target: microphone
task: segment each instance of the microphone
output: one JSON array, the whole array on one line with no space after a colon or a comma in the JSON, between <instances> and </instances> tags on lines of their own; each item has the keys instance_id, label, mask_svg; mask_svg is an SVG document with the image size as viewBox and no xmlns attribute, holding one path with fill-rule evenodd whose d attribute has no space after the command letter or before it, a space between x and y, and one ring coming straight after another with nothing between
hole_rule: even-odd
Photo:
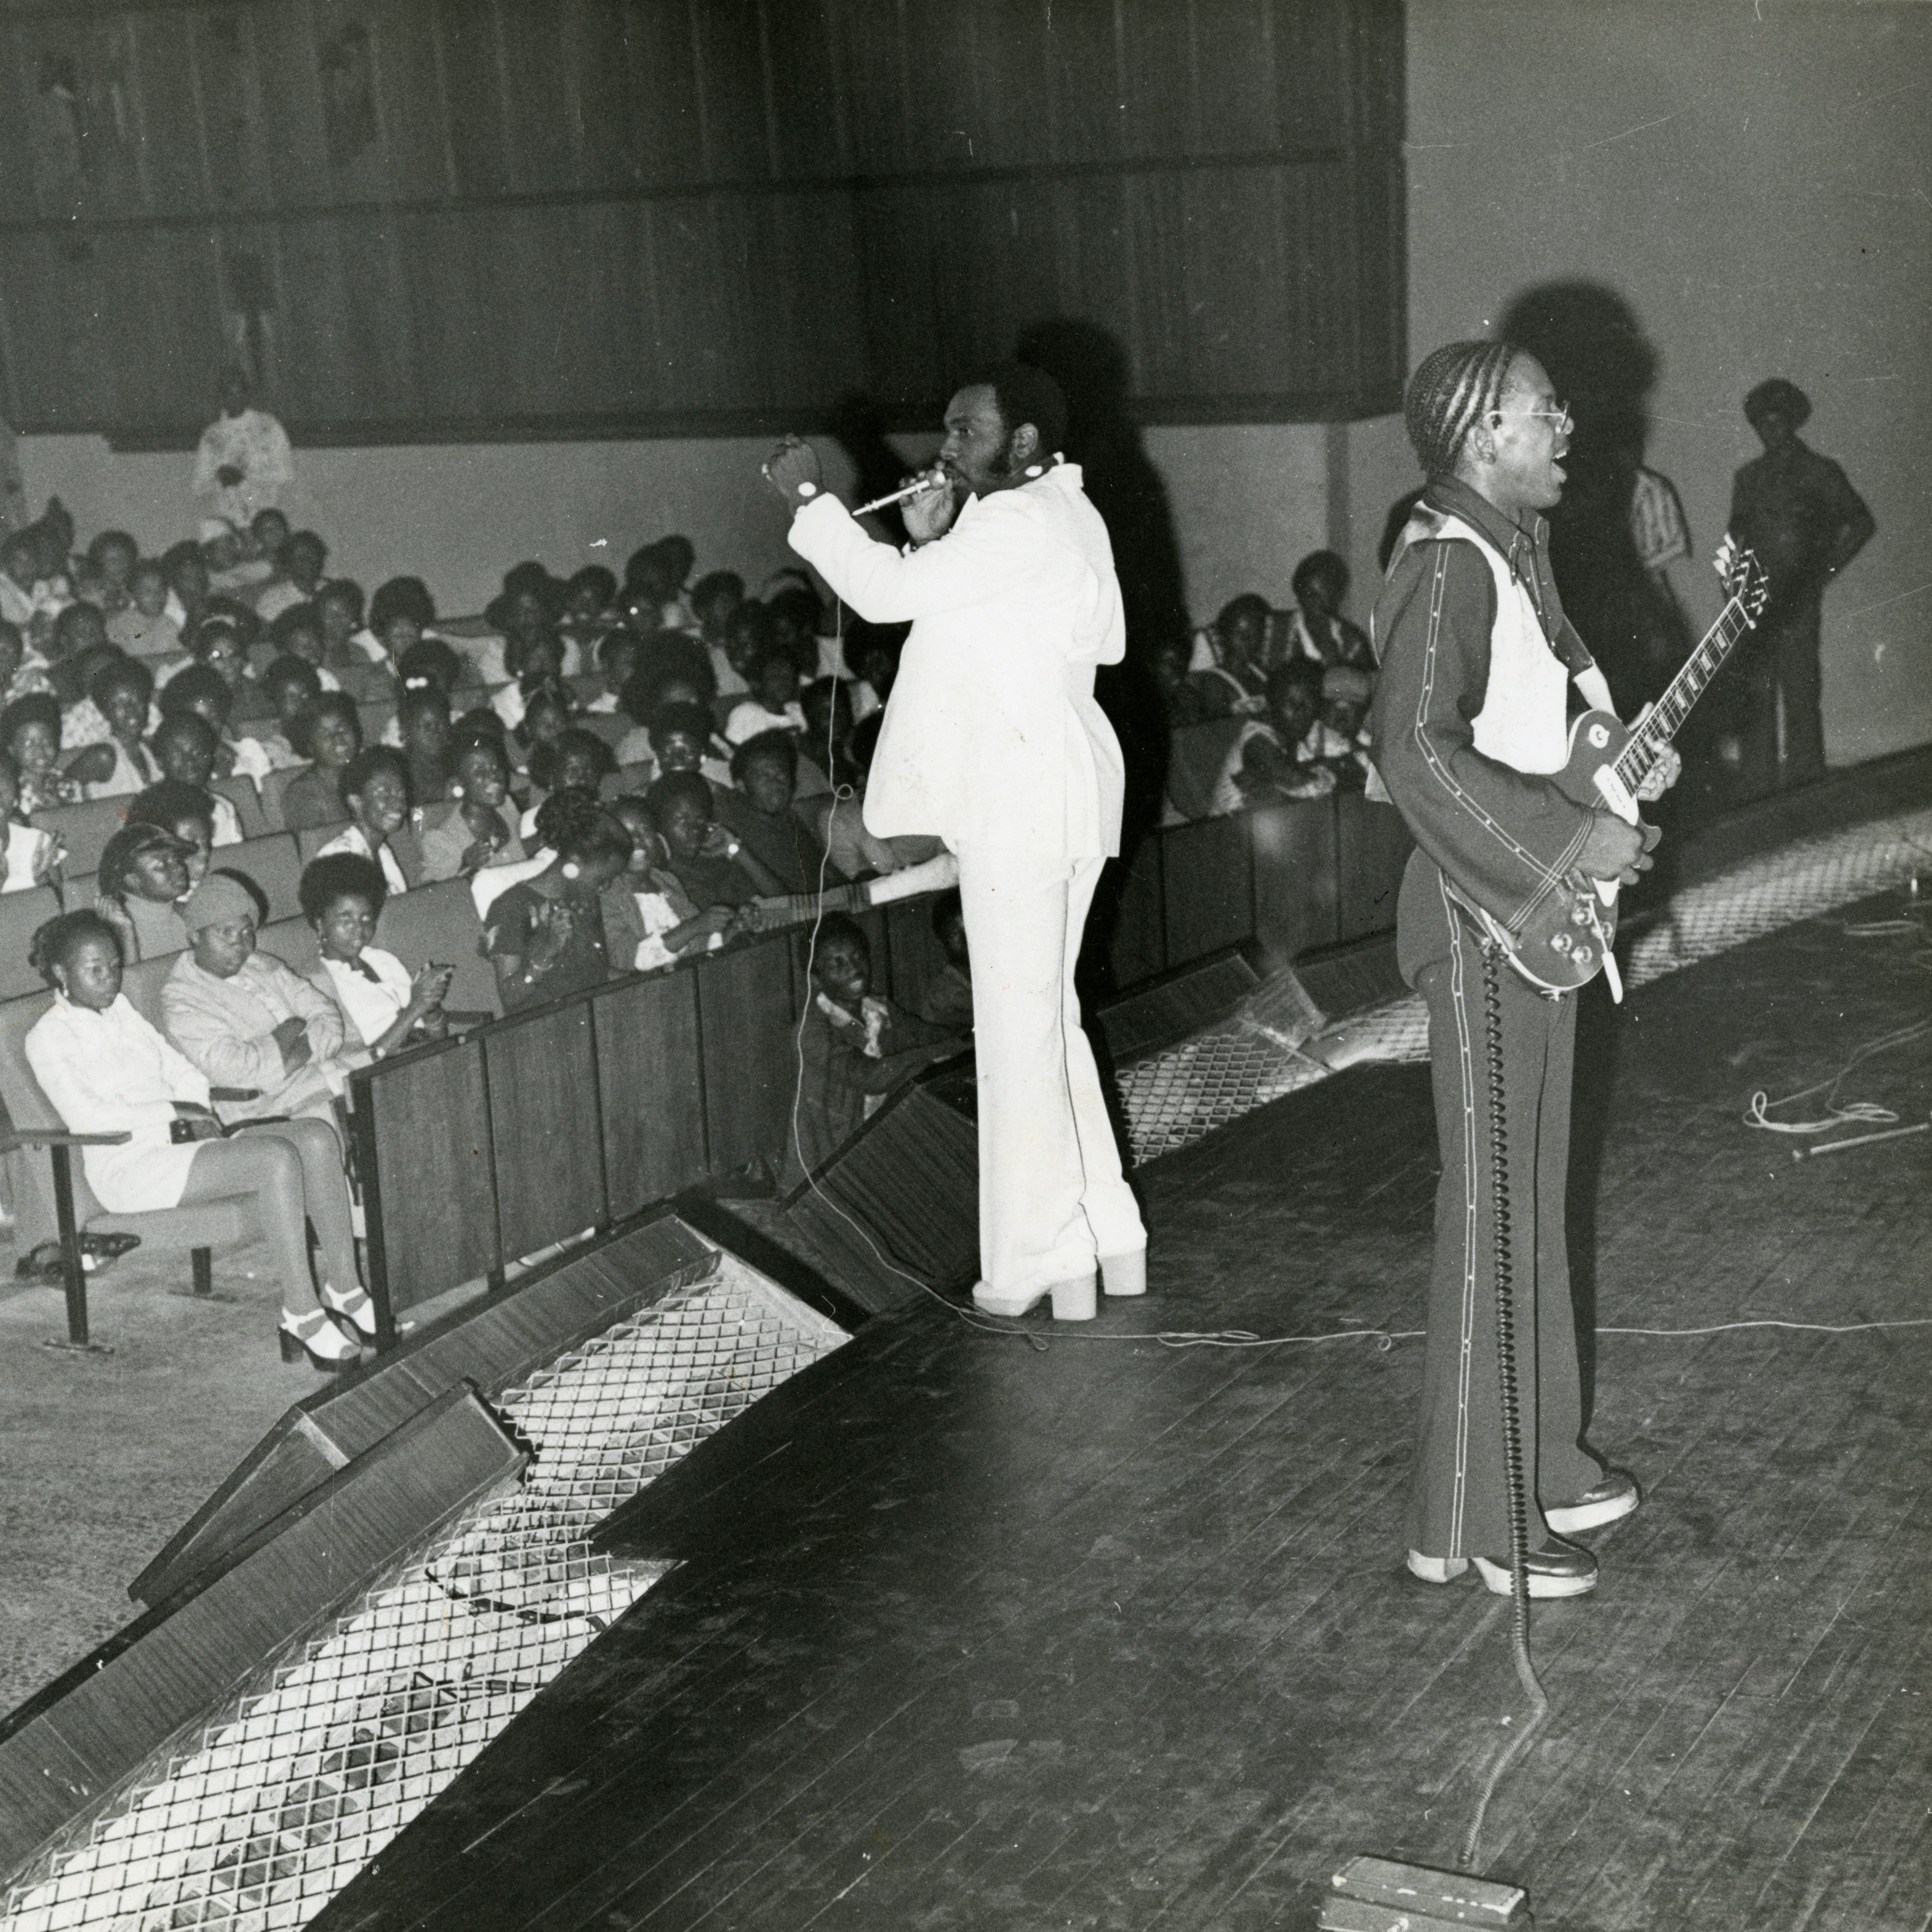
<instances>
[{"instance_id":1,"label":"microphone","mask_svg":"<svg viewBox=\"0 0 1932 1932\"><path fill-rule=\"evenodd\" d=\"M850 513L855 518L870 514L920 494L940 482L946 481L944 470L937 466L916 478L911 483L898 490L862 505Z\"/></svg>"}]
</instances>

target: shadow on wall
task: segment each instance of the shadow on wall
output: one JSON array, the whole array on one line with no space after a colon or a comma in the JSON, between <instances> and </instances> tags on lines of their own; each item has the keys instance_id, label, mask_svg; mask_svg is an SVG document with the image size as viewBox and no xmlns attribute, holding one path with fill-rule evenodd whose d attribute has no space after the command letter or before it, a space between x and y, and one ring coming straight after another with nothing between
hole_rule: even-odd
<instances>
[{"instance_id":1,"label":"shadow on wall","mask_svg":"<svg viewBox=\"0 0 1932 1932\"><path fill-rule=\"evenodd\" d=\"M1499 334L1537 356L1574 417L1563 500L1551 515L1552 562L1566 611L1603 668L1624 716L1659 693L1688 653L1692 640L1642 565L1631 526L1630 505L1647 440L1648 400L1660 359L1629 302L1612 288L1583 280L1532 286L1514 298L1502 317Z\"/></svg>"},{"instance_id":2,"label":"shadow on wall","mask_svg":"<svg viewBox=\"0 0 1932 1932\"><path fill-rule=\"evenodd\" d=\"M1146 452L1130 405L1128 357L1119 340L1099 324L1058 316L1029 326L1016 343L1015 356L1053 375L1065 394L1070 413L1065 456L1082 468L1084 490L1108 526L1121 590L1127 633L1127 656L1122 665L1102 668L1096 692L1120 740L1126 772L1120 865L1108 868L1088 922L1082 974L1096 993L1102 992L1125 864L1162 815L1169 748L1168 724L1152 667L1163 644L1186 645L1190 632L1179 547L1165 482Z\"/></svg>"}]
</instances>

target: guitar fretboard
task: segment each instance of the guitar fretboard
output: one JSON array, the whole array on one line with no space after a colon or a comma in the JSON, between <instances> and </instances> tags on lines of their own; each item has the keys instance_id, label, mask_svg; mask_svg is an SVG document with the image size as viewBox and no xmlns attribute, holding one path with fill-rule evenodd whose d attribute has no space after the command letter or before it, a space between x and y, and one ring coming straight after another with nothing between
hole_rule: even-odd
<instances>
[{"instance_id":1,"label":"guitar fretboard","mask_svg":"<svg viewBox=\"0 0 1932 1932\"><path fill-rule=\"evenodd\" d=\"M1746 609L1738 593L1733 593L1718 618L1659 699L1640 730L1615 763L1615 772L1625 785L1634 790L1655 763L1664 747L1672 740L1742 637L1754 626L1755 619Z\"/></svg>"}]
</instances>

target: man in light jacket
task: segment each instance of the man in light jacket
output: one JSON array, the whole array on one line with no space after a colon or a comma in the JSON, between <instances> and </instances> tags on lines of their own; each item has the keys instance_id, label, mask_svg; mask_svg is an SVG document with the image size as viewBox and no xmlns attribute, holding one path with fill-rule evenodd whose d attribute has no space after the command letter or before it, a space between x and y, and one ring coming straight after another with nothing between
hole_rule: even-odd
<instances>
[{"instance_id":1,"label":"man in light jacket","mask_svg":"<svg viewBox=\"0 0 1932 1932\"><path fill-rule=\"evenodd\" d=\"M1115 735L1093 697L1095 667L1120 660L1126 643L1120 596L1107 530L1083 492L1079 469L1055 458L1065 432L1065 401L1050 376L1014 363L962 388L949 403L934 481L904 505L910 543L904 554L870 538L822 484L815 452L788 437L764 466L766 479L795 512L790 542L852 609L874 623L913 622L867 784L864 821L875 835L936 834L957 854L974 985L980 1130L981 1270L974 1300L989 1312L1022 1315L1050 1294L1057 1318L1087 1319L1095 1312L1096 1270L1111 1294L1144 1292L1145 1232L1121 1166L1072 982L1085 920L1105 860L1118 851L1124 770Z\"/></svg>"}]
</instances>

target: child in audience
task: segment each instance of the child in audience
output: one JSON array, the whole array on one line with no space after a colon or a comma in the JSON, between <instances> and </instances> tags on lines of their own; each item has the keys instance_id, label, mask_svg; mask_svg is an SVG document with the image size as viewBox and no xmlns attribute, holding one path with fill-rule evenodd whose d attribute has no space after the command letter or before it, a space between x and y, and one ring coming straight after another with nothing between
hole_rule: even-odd
<instances>
[{"instance_id":1,"label":"child in audience","mask_svg":"<svg viewBox=\"0 0 1932 1932\"><path fill-rule=\"evenodd\" d=\"M0 752L0 823L4 826L4 842L0 847L0 893L24 891L49 882L58 884L64 849L55 835L25 823L20 806L20 772L11 757Z\"/></svg>"},{"instance_id":2,"label":"child in audience","mask_svg":"<svg viewBox=\"0 0 1932 1932\"><path fill-rule=\"evenodd\" d=\"M378 862L391 895L401 895L422 881L419 850L413 836L408 763L401 752L380 745L363 748L340 770L337 781L341 806L351 822L319 849L317 857L345 852Z\"/></svg>"},{"instance_id":3,"label":"child in audience","mask_svg":"<svg viewBox=\"0 0 1932 1932\"><path fill-rule=\"evenodd\" d=\"M938 896L931 914L931 929L944 958L944 964L926 983L920 1009L922 1018L949 1033L965 1034L973 1031L974 1012L970 955L960 892L956 888Z\"/></svg>"},{"instance_id":4,"label":"child in audience","mask_svg":"<svg viewBox=\"0 0 1932 1932\"><path fill-rule=\"evenodd\" d=\"M151 823L128 824L110 839L101 855L96 878L96 909L120 936L124 958L129 963L182 951L190 943L180 909L193 888L188 862L192 848L170 832Z\"/></svg>"},{"instance_id":5,"label":"child in audience","mask_svg":"<svg viewBox=\"0 0 1932 1932\"><path fill-rule=\"evenodd\" d=\"M961 1039L905 1012L872 990L870 947L862 928L844 914L826 915L818 928L812 956L812 996L798 1037L800 1063L794 1130L788 1137L784 1184L794 1187L830 1159L897 1088L928 1064L960 1050Z\"/></svg>"},{"instance_id":6,"label":"child in audience","mask_svg":"<svg viewBox=\"0 0 1932 1932\"><path fill-rule=\"evenodd\" d=\"M625 872L605 891L605 929L614 959L622 957L616 936L621 932L634 935L632 967L640 972L669 967L685 955L719 948L741 931L740 915L732 908L722 904L700 909L689 898L680 880L665 867L664 844L644 799L626 796L612 802L609 809L632 836L632 857ZM618 895L628 898L629 914L614 918L611 902Z\"/></svg>"},{"instance_id":7,"label":"child in audience","mask_svg":"<svg viewBox=\"0 0 1932 1932\"><path fill-rule=\"evenodd\" d=\"M1369 638L1342 614L1350 581L1347 563L1337 553L1325 550L1312 552L1297 564L1292 584L1297 604L1291 633L1290 650L1325 664L1351 667L1372 674L1376 662Z\"/></svg>"},{"instance_id":8,"label":"child in audience","mask_svg":"<svg viewBox=\"0 0 1932 1932\"><path fill-rule=\"evenodd\" d=\"M1370 736L1364 720L1374 689L1372 674L1352 665L1330 665L1322 673L1320 721L1315 755L1332 770L1343 788L1361 789L1366 784L1369 768Z\"/></svg>"},{"instance_id":9,"label":"child in audience","mask_svg":"<svg viewBox=\"0 0 1932 1932\"><path fill-rule=\"evenodd\" d=\"M509 796L510 764L500 742L487 734L460 734L452 742L446 804L424 808L420 834L425 881L473 874L486 868L520 862L526 856L513 814L505 810Z\"/></svg>"},{"instance_id":10,"label":"child in audience","mask_svg":"<svg viewBox=\"0 0 1932 1932\"><path fill-rule=\"evenodd\" d=\"M217 776L243 776L259 784L272 767L268 754L257 738L232 734L230 726L233 694L226 681L211 665L196 664L187 666L170 680L161 696L160 707L163 718L184 710L203 717L215 731L219 742L215 770Z\"/></svg>"},{"instance_id":11,"label":"child in audience","mask_svg":"<svg viewBox=\"0 0 1932 1932\"><path fill-rule=\"evenodd\" d=\"M166 777L137 795L125 808L126 824L154 826L170 834L184 848L190 889L199 884L212 868L214 824L208 795L200 788Z\"/></svg>"},{"instance_id":12,"label":"child in audience","mask_svg":"<svg viewBox=\"0 0 1932 1932\"><path fill-rule=\"evenodd\" d=\"M1297 658L1276 668L1266 681L1267 714L1245 720L1238 741L1230 749L1212 794L1209 814L1219 816L1276 800L1322 796L1335 788L1335 774L1317 761L1311 734L1318 730L1322 671L1310 661Z\"/></svg>"},{"instance_id":13,"label":"child in audience","mask_svg":"<svg viewBox=\"0 0 1932 1932\"><path fill-rule=\"evenodd\" d=\"M634 633L626 628L618 628L607 631L596 644L595 657L604 688L582 707L587 714L608 716L616 713L620 709L620 694L627 682L643 668L644 645Z\"/></svg>"},{"instance_id":14,"label":"child in audience","mask_svg":"<svg viewBox=\"0 0 1932 1932\"><path fill-rule=\"evenodd\" d=\"M407 762L412 796L418 800L433 800L440 797L445 788L450 745L454 736L448 698L443 688L433 683L404 690L395 719L400 746Z\"/></svg>"},{"instance_id":15,"label":"child in audience","mask_svg":"<svg viewBox=\"0 0 1932 1932\"><path fill-rule=\"evenodd\" d=\"M656 781L646 795L646 806L667 848L665 868L678 878L694 905L741 907L760 896L778 896L786 890L782 882L745 843L714 820L713 794L704 778L696 771L673 770Z\"/></svg>"},{"instance_id":16,"label":"child in audience","mask_svg":"<svg viewBox=\"0 0 1932 1932\"><path fill-rule=\"evenodd\" d=\"M148 658L166 657L181 649L180 631L166 610L170 595L166 574L159 561L147 560L134 562L128 581L130 601L108 618L106 628L109 640L132 655Z\"/></svg>"},{"instance_id":17,"label":"child in audience","mask_svg":"<svg viewBox=\"0 0 1932 1932\"><path fill-rule=\"evenodd\" d=\"M131 575L140 560L139 548L132 536L125 532L110 530L100 532L89 545L87 554L92 585L96 593L92 600L110 617L128 608L131 598Z\"/></svg>"},{"instance_id":18,"label":"child in audience","mask_svg":"<svg viewBox=\"0 0 1932 1932\"><path fill-rule=\"evenodd\" d=\"M102 778L85 784L85 795L90 799L136 793L163 775L145 740L153 686L152 676L137 662L118 655L94 674L89 686L89 698L106 725L109 735L102 743L112 754L112 767Z\"/></svg>"},{"instance_id":19,"label":"child in audience","mask_svg":"<svg viewBox=\"0 0 1932 1932\"><path fill-rule=\"evenodd\" d=\"M1267 709L1268 637L1271 614L1266 600L1256 593L1245 593L1225 604L1208 632L1202 634L1208 650L1204 664L1198 644L1192 661L1203 697L1216 716L1260 716Z\"/></svg>"},{"instance_id":20,"label":"child in audience","mask_svg":"<svg viewBox=\"0 0 1932 1932\"><path fill-rule=\"evenodd\" d=\"M600 908L602 892L628 866L633 848L631 833L591 792L572 788L548 798L539 815L536 836L554 856L542 873L512 886L493 901L485 921L483 944L496 974L501 1001L506 1014L598 984L610 975L610 965Z\"/></svg>"},{"instance_id":21,"label":"child in audience","mask_svg":"<svg viewBox=\"0 0 1932 1932\"><path fill-rule=\"evenodd\" d=\"M779 882L779 890L788 894L814 893L844 881L844 875L830 864L822 843L793 810L799 762L796 739L790 732L774 730L748 739L738 746L730 764L735 789L718 790L713 797L716 820L745 844Z\"/></svg>"},{"instance_id":22,"label":"child in audience","mask_svg":"<svg viewBox=\"0 0 1932 1932\"><path fill-rule=\"evenodd\" d=\"M377 1060L418 1042L446 1037L449 1024L442 1006L454 969L451 965L425 963L412 973L396 956L372 944L388 892L382 869L364 857L346 852L319 856L304 870L299 889L302 910L318 938L321 962L314 980L341 1010L346 1022L345 1040Z\"/></svg>"},{"instance_id":23,"label":"child in audience","mask_svg":"<svg viewBox=\"0 0 1932 1932\"><path fill-rule=\"evenodd\" d=\"M172 710L165 715L152 741L152 756L162 777L190 789L202 800L210 820L210 843L216 847L241 844L244 837L238 814L232 800L210 790L220 751L220 738L206 718L193 711Z\"/></svg>"},{"instance_id":24,"label":"child in audience","mask_svg":"<svg viewBox=\"0 0 1932 1932\"><path fill-rule=\"evenodd\" d=\"M50 693L36 693L16 699L0 714L0 749L12 760L17 773L17 810L27 815L60 805L80 802L85 776L112 769L112 758L98 746L86 748L70 760L74 771L62 769L62 712L58 700Z\"/></svg>"},{"instance_id":25,"label":"child in audience","mask_svg":"<svg viewBox=\"0 0 1932 1932\"><path fill-rule=\"evenodd\" d=\"M290 781L281 796L284 824L292 831L339 823L345 815L338 782L342 772L363 748L360 718L355 705L345 694L323 694L315 703L296 748L306 751L312 766Z\"/></svg>"},{"instance_id":26,"label":"child in audience","mask_svg":"<svg viewBox=\"0 0 1932 1932\"><path fill-rule=\"evenodd\" d=\"M775 648L756 663L750 674L751 694L732 708L724 727L724 736L734 746L772 729L802 734L806 721L798 700L799 671L796 661L782 649Z\"/></svg>"}]
</instances>

